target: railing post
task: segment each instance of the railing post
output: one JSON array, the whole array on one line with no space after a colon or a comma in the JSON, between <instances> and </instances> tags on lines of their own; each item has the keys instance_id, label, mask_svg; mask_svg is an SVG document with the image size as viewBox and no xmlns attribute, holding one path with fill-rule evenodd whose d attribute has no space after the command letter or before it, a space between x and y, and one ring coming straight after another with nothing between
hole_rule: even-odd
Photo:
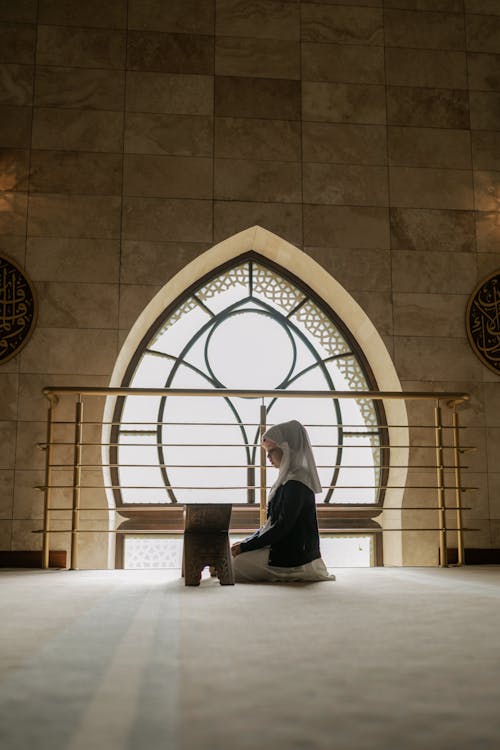
<instances>
[{"instance_id":1,"label":"railing post","mask_svg":"<svg viewBox=\"0 0 500 750\"><path fill-rule=\"evenodd\" d=\"M264 401L263 399L260 408L260 427L259 431L261 443L260 450L260 515L260 525L263 525L266 519L266 487L267 481L266 452L262 444L262 438L266 430L267 414Z\"/></svg>"},{"instance_id":2,"label":"railing post","mask_svg":"<svg viewBox=\"0 0 500 750\"><path fill-rule=\"evenodd\" d=\"M457 553L458 555L457 562L459 566L464 565L464 547L463 530L461 484L460 450L459 417L455 404L452 413L453 423L453 431L452 429L453 439L454 469L455 485L456 520L457 530Z\"/></svg>"},{"instance_id":3,"label":"railing post","mask_svg":"<svg viewBox=\"0 0 500 750\"><path fill-rule=\"evenodd\" d=\"M72 526L71 535L71 562L70 567L73 571L78 568L78 548L80 513L80 497L81 475L82 444L83 422L83 403L80 393L77 403L76 401L75 418L73 480Z\"/></svg>"},{"instance_id":4,"label":"railing post","mask_svg":"<svg viewBox=\"0 0 500 750\"><path fill-rule=\"evenodd\" d=\"M434 411L435 431L436 465L437 493L439 533L440 543L440 563L441 567L448 567L447 550L447 538L446 519L445 498L444 475L443 441L442 418L442 411L438 400Z\"/></svg>"},{"instance_id":5,"label":"railing post","mask_svg":"<svg viewBox=\"0 0 500 750\"><path fill-rule=\"evenodd\" d=\"M53 416L55 405L51 398L48 410L47 419L46 446L45 480L44 493L44 511L43 532L42 565L42 569L48 569L50 564L50 536L51 514L52 468L53 442L53 433L54 427Z\"/></svg>"}]
</instances>

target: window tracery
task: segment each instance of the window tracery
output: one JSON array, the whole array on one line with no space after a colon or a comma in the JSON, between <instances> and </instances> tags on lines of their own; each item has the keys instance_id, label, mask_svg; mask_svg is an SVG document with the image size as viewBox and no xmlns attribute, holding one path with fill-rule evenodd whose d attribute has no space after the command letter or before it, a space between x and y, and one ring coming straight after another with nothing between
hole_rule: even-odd
<instances>
[{"instance_id":1,"label":"window tracery","mask_svg":"<svg viewBox=\"0 0 500 750\"><path fill-rule=\"evenodd\" d=\"M321 390L371 390L369 375L360 352L341 324L323 309L313 295L296 280L253 257L237 262L191 290L187 297L162 317L136 354L123 385L143 387ZM117 410L116 447L109 463L116 464L116 505L147 503L221 502L246 503L255 501L255 469L258 464L258 406L255 399L197 397L190 406L184 397L123 398ZM267 399L268 424L295 417L308 426L325 491L318 499L322 503L375 504L380 500L381 470L381 424L378 406L370 399L319 401L307 399ZM188 411L198 424L190 425L186 415Z\"/></svg>"}]
</instances>

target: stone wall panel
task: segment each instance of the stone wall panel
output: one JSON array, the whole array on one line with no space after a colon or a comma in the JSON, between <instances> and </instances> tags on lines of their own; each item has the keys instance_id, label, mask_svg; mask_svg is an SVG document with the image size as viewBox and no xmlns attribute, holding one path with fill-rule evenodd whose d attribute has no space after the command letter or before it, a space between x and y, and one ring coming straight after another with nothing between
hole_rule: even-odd
<instances>
[{"instance_id":1,"label":"stone wall panel","mask_svg":"<svg viewBox=\"0 0 500 750\"><path fill-rule=\"evenodd\" d=\"M182 156L205 157L211 156L213 149L213 121L211 117L198 115L183 115L127 112L126 116L125 131L125 152L137 154L160 154Z\"/></svg>"},{"instance_id":2,"label":"stone wall panel","mask_svg":"<svg viewBox=\"0 0 500 750\"><path fill-rule=\"evenodd\" d=\"M248 2L248 0L216 0L216 34L220 36L263 38L294 40L300 40L300 3L294 3L273 1L264 3L260 2Z\"/></svg>"},{"instance_id":3,"label":"stone wall panel","mask_svg":"<svg viewBox=\"0 0 500 750\"><path fill-rule=\"evenodd\" d=\"M49 107L122 111L124 102L124 92L125 72L120 70L92 69L52 66L37 66L36 72L34 105L42 107Z\"/></svg>"},{"instance_id":4,"label":"stone wall panel","mask_svg":"<svg viewBox=\"0 0 500 750\"><path fill-rule=\"evenodd\" d=\"M37 63L43 65L69 66L89 68L105 68L118 69L123 68L125 57L125 35L122 31L103 29L79 28L63 26L42 25L38 27L37 42Z\"/></svg>"},{"instance_id":5,"label":"stone wall panel","mask_svg":"<svg viewBox=\"0 0 500 750\"><path fill-rule=\"evenodd\" d=\"M128 0L128 28L133 29L140 29L165 32L195 34L213 34L214 28L214 3L203 0L169 0L167 4L162 0Z\"/></svg>"},{"instance_id":6,"label":"stone wall panel","mask_svg":"<svg viewBox=\"0 0 500 750\"><path fill-rule=\"evenodd\" d=\"M65 0L39 0L39 24L56 24L64 26L79 26L111 28L122 29L125 25L127 0L108 0L104 3L100 0L87 0L83 3L69 3Z\"/></svg>"},{"instance_id":7,"label":"stone wall panel","mask_svg":"<svg viewBox=\"0 0 500 750\"><path fill-rule=\"evenodd\" d=\"M311 43L307 42L302 44L302 79L306 81L323 81L349 83L385 84L384 65L384 48L379 46L367 46L339 44Z\"/></svg>"}]
</instances>

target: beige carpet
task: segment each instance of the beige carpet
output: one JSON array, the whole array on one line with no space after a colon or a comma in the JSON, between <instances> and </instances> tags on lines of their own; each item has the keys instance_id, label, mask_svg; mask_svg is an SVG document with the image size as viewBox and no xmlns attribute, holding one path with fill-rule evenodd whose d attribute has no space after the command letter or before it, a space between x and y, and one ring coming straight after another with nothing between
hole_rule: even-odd
<instances>
[{"instance_id":1,"label":"beige carpet","mask_svg":"<svg viewBox=\"0 0 500 750\"><path fill-rule=\"evenodd\" d=\"M7 571L0 574L2 616L0 624L0 743L7 750L107 749L229 750L361 750L384 749L496 750L500 745L500 568L479 567L459 569L339 569L337 583L221 586L207 579L198 590L187 588L163 571L85 571L79 572Z\"/></svg>"}]
</instances>

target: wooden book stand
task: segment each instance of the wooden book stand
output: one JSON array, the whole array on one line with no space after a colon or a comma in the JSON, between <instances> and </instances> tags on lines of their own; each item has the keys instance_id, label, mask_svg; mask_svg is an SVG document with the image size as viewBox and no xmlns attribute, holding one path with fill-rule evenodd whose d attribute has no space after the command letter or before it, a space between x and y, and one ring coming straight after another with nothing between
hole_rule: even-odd
<instances>
[{"instance_id":1,"label":"wooden book stand","mask_svg":"<svg viewBox=\"0 0 500 750\"><path fill-rule=\"evenodd\" d=\"M200 584L202 571L207 565L214 568L221 585L234 585L234 577L229 538L229 526L232 508L231 504L187 504L185 508L185 519L183 557L183 574L186 586L196 586Z\"/></svg>"}]
</instances>

